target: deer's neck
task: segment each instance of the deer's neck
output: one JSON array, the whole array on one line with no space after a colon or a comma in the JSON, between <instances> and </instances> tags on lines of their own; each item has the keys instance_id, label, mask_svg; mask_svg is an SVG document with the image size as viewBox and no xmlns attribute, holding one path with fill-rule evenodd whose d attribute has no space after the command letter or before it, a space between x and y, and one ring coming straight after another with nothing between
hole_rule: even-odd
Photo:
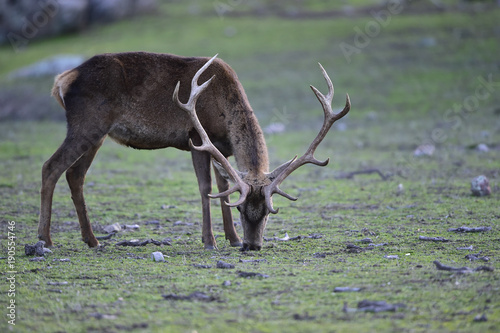
<instances>
[{"instance_id":1,"label":"deer's neck","mask_svg":"<svg viewBox=\"0 0 500 333\"><path fill-rule=\"evenodd\" d=\"M263 133L255 116L251 109L243 110L238 122L234 127L232 131L232 139L233 153L239 170L244 172L246 171L251 175L259 175L268 172L269 166L268 152Z\"/></svg>"}]
</instances>

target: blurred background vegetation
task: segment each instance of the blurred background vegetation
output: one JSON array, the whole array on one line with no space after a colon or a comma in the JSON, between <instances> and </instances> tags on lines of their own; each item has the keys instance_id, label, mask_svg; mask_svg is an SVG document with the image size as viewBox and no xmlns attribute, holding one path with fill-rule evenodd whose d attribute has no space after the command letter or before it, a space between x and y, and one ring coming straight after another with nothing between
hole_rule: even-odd
<instances>
[{"instance_id":1,"label":"blurred background vegetation","mask_svg":"<svg viewBox=\"0 0 500 333\"><path fill-rule=\"evenodd\" d=\"M368 0L344 1L267 1L261 0L171 1L157 1L154 10L147 15L127 16L110 24L99 21L75 32L44 39L25 38L22 44L7 41L0 49L0 120L64 120L64 114L48 95L55 72L47 75L16 76L16 70L55 56L69 55L87 58L97 53L133 51L163 52L189 56L211 56L216 53L236 70L261 123L283 122L289 128L308 126L322 118L314 96L308 88L309 83L324 89L323 79L316 63L320 61L330 74L337 89L336 106L342 107L345 91L351 95L353 106L352 118L366 117L391 120L427 117L443 120L444 113L455 103L462 103L464 97L474 92L478 77L492 74L495 79L499 73L500 33L498 5L493 1L437 0L394 1ZM480 105L483 114L491 115L499 101L499 94L495 94L485 103ZM36 23L35 13L27 16L23 22Z\"/></svg>"}]
</instances>

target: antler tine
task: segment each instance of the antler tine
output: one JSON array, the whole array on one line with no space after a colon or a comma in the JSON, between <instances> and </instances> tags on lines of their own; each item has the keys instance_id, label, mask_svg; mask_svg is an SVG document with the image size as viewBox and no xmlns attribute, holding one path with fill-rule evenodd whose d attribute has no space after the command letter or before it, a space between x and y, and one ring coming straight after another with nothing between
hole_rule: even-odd
<instances>
[{"instance_id":1,"label":"antler tine","mask_svg":"<svg viewBox=\"0 0 500 333\"><path fill-rule=\"evenodd\" d=\"M201 124L196 113L195 105L198 98L203 91L208 87L215 75L213 76L207 81L200 85L197 82L202 73L210 66L217 56L217 54L200 68L194 76L191 82L191 91L189 99L187 103L181 103L178 96L180 85L180 80L177 84L174 90L173 99L182 110L186 111L190 118L202 141L201 146L195 146L191 140L189 142L191 148L201 151L205 151L211 154L213 158L221 164L235 183L233 187L226 191L215 195L208 195L212 198L217 198L227 196L237 191L240 191L240 197L238 201L234 203L227 203L225 204L231 207L239 205L245 200L250 190L250 188L241 178L223 154L214 146L205 130Z\"/></svg>"},{"instance_id":2,"label":"antler tine","mask_svg":"<svg viewBox=\"0 0 500 333\"><path fill-rule=\"evenodd\" d=\"M329 163L329 159L322 161L317 160L314 156L314 152L326 135L333 124L339 119L345 116L350 111L350 102L349 95L346 93L346 103L344 109L340 112L336 114L333 112L331 103L334 95L334 89L333 84L326 71L321 64L319 64L328 87L328 92L326 96L313 86L310 86L311 88L322 105L324 113L324 121L321 129L304 154L299 158L294 158L282 172L263 190L266 198L266 204L270 212L274 214L278 212L278 209L274 209L272 205L271 196L276 193L291 200L297 200L295 199L278 188L282 181L298 168L305 164L310 163L320 166L325 166Z\"/></svg>"}]
</instances>

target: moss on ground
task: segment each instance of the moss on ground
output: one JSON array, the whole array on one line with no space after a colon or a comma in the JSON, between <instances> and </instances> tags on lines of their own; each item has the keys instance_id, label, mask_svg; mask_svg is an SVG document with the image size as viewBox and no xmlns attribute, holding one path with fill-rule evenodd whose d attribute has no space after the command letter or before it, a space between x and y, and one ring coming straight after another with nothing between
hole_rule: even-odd
<instances>
[{"instance_id":1,"label":"moss on ground","mask_svg":"<svg viewBox=\"0 0 500 333\"><path fill-rule=\"evenodd\" d=\"M1 332L110 332L123 331L222 332L497 332L500 328L500 249L498 172L500 165L498 39L498 10L473 14L452 10L442 14L409 12L399 15L348 63L338 44L354 42L356 26L363 29L372 16L287 19L279 16L219 16L203 5L199 11L178 2L164 4L160 15L95 28L85 33L30 44L24 53L14 55L9 48L0 48L0 74L5 74L20 66L57 53L83 53L87 55L109 51L142 50L190 55L211 55L217 53L237 70L263 127L274 121L286 124L287 132L267 136L272 167L304 151L321 123L321 110L307 84L326 89L316 62L320 61L331 74L337 90L335 107L343 105L344 92L349 92L353 103L352 113L331 131L318 150L317 158L333 157L329 167L304 166L283 183L282 189L300 198L295 202L276 197L279 214L270 217L265 237L269 238L261 252L243 253L229 246L224 237L218 203L214 201L212 210L219 251L204 252L201 242L201 213L198 189L188 153L174 150L140 151L124 148L108 140L101 149L87 177L85 196L96 234L103 235L102 227L115 223L140 225L138 230L124 231L92 250L81 241L77 219L64 178L57 185L54 198L52 235L56 246L43 262L32 262L24 253L24 243L35 243L39 206L40 170L44 161L54 152L66 134L64 123L19 121L0 124L0 256L8 256L8 221L16 221L16 327L8 325L5 315L0 322ZM359 302L366 299L405 305L392 312L353 312ZM493 194L480 199L470 194L470 180L481 173L489 177ZM115 244L123 239L170 239L171 246L120 247ZM448 266L493 267L493 272L485 271L463 274L436 270L435 259ZM491 75L492 91L472 109L466 109L478 88ZM10 83L3 77L1 87L33 84L41 91L50 89L51 79ZM416 146L430 142L436 145L434 156L413 157ZM202 291L209 300L167 300L162 295L188 295ZM448 228L488 226L493 229L482 233L453 233ZM0 284L1 302L5 314L9 284ZM164 263L151 262L150 253L159 250L167 256ZM469 261L465 255L479 252L490 261ZM239 272L259 272L269 277L240 278ZM445 237L449 242L421 241L418 236ZM1 259L1 278L8 278L8 260ZM216 269L219 260L234 264L236 269ZM305 7L309 10L324 10L326 5L319 1ZM347 179L349 172L373 169L382 172L359 174ZM333 292L336 287L362 288L359 292ZM474 148L479 143L489 144L490 151L482 154ZM279 241L287 232L290 237L304 236L297 240ZM361 240L368 238L377 246L371 248ZM473 321L484 314L488 321ZM242 5L234 12L249 10Z\"/></svg>"}]
</instances>

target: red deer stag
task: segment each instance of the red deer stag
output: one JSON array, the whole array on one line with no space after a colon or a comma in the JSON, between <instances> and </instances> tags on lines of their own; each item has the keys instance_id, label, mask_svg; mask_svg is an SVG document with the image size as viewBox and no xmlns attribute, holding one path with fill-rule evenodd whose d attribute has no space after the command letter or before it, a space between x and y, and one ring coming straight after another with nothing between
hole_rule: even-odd
<instances>
[{"instance_id":1,"label":"red deer stag","mask_svg":"<svg viewBox=\"0 0 500 333\"><path fill-rule=\"evenodd\" d=\"M292 159L269 173L267 149L262 131L235 72L224 61L217 59L180 57L175 55L134 52L97 55L73 69L56 76L52 94L66 111L67 123L67 135L62 144L42 168L41 204L38 237L46 242L46 246L52 246L50 229L52 198L56 183L64 171L79 220L83 239L91 248L100 245L93 233L86 209L83 193L84 176L107 135L121 144L138 149L156 149L170 147L190 151L201 194L203 222L202 227L202 239L205 249L216 249L216 243L212 229L210 210L210 198L220 198L225 235L232 246L241 246L241 250L260 250L269 213L277 213L272 204L272 195L277 193L291 200L297 200L278 188L282 181L296 169L307 163L325 166L329 161L320 162L312 156L334 122L347 114L351 108L348 94L344 109L336 115L332 110L333 86L325 70L320 67L330 90L326 96L311 86L324 109L325 119L322 129L302 157ZM235 229L230 209L237 206L245 238L242 243ZM211 162L212 158L219 194L212 195ZM229 204L229 194L240 191L239 201ZM233 154L239 171L233 168L226 158ZM228 180L237 184L230 189ZM200 78L205 82L200 87L197 83ZM180 100L188 100L184 105Z\"/></svg>"}]
</instances>

